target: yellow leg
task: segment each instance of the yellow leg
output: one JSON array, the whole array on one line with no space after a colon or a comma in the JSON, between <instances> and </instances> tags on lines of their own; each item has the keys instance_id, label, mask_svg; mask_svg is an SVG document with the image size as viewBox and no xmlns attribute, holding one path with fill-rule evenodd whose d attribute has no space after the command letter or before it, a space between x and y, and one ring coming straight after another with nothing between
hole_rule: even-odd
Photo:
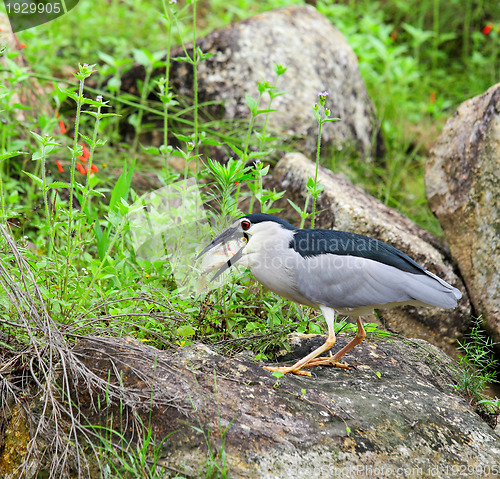
<instances>
[{"instance_id":1,"label":"yellow leg","mask_svg":"<svg viewBox=\"0 0 500 479\"><path fill-rule=\"evenodd\" d=\"M326 342L321 346L291 366L287 367L279 367L265 366L264 369L274 372L289 373L298 374L296 375L312 376L310 372L300 370L307 365L321 354L326 351L332 348L336 341L334 326L335 314L332 309L325 307L320 307L323 313L328 326L328 336Z\"/></svg>"},{"instance_id":2,"label":"yellow leg","mask_svg":"<svg viewBox=\"0 0 500 479\"><path fill-rule=\"evenodd\" d=\"M338 362L345 354L351 350L365 339L366 335L366 331L365 331L360 318L357 318L357 333L355 337L343 348L334 355L326 358L316 358L308 362L306 366L311 367L321 365L330 365L340 367L348 368L348 366L344 364Z\"/></svg>"},{"instance_id":3,"label":"yellow leg","mask_svg":"<svg viewBox=\"0 0 500 479\"><path fill-rule=\"evenodd\" d=\"M308 376L312 376L310 372L299 370L302 368L309 365L308 363L324 352L329 350L335 344L336 340L335 334L333 331L333 336L329 334L327 339L325 343L321 346L297 362L293 365L288 367L277 367L265 366L264 369L274 372L288 373L292 373L300 375Z\"/></svg>"}]
</instances>

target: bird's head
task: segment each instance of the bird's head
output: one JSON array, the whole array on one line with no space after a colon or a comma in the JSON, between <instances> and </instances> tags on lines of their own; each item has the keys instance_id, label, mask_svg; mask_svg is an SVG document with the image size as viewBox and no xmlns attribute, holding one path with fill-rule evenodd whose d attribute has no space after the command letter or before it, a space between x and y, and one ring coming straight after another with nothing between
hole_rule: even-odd
<instances>
[{"instance_id":1,"label":"bird's head","mask_svg":"<svg viewBox=\"0 0 500 479\"><path fill-rule=\"evenodd\" d=\"M295 227L283 220L270 214L258 213L244 216L236 220L224 231L205 247L198 257L199 258L204 254L209 253L209 258L205 272L213 269L220 268L211 280L213 280L233 265L240 261L247 251L248 247L252 247L252 243L263 243L263 238L275 238L283 230L295 230Z\"/></svg>"}]
</instances>

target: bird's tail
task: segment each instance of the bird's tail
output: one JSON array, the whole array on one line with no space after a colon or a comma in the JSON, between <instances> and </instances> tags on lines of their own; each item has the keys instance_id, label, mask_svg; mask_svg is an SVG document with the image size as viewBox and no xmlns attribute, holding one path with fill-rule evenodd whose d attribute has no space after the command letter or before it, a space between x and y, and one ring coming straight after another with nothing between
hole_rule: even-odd
<instances>
[{"instance_id":1,"label":"bird's tail","mask_svg":"<svg viewBox=\"0 0 500 479\"><path fill-rule=\"evenodd\" d=\"M439 307L446 309L456 308L458 300L462 297L462 293L459 290L437 276L427 270L425 275L415 275L414 280L418 282L418 286L413 291L415 299L429 305Z\"/></svg>"}]
</instances>

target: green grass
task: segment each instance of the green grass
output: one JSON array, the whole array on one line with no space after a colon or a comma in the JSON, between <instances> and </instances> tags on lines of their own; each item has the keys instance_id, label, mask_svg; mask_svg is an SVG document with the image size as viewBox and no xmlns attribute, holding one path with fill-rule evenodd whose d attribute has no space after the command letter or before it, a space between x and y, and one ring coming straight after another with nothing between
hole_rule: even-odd
<instances>
[{"instance_id":1,"label":"green grass","mask_svg":"<svg viewBox=\"0 0 500 479\"><path fill-rule=\"evenodd\" d=\"M498 382L497 377L498 373L497 371L498 361L494 356L493 349L496 344L486 334L482 328L481 322L481 317L475 320L470 332L465 340L459 341L459 351L461 355L459 359L458 370L457 368L459 383L454 387L464 394L472 404L476 405L485 399L484 391L489 383Z\"/></svg>"},{"instance_id":2,"label":"green grass","mask_svg":"<svg viewBox=\"0 0 500 479\"><path fill-rule=\"evenodd\" d=\"M45 90L54 113L26 110L18 103L17 90L29 82L31 73L14 63L15 52L5 52L0 85L0 226L0 286L0 343L7 356L25 350L34 339L50 346L51 335L28 314L29 308L47 313L69 345L82 335L132 336L160 348L184 347L195 341L205 341L229 355L248 348L265 360L278 348L286 348L286 333L294 331L317 333L324 331L324 321L317 313L305 310L263 290L246 271L235 272L230 284L200 294L188 293L176 275L175 263L164 254L150 262L138 256L127 219L141 208L142 192L132 187L132 175L154 174L160 185L195 177L210 186L199 192L210 220L218 225L221 216L239 214L239 200L246 199L251 211L274 212L273 204L283 193L264 189L262 179L272 166L268 150L286 148L268 135L266 126L274 98L287 88L285 66L276 65L276 76L256 85L255 91L247 92L248 122L225 124L210 117L199 100L177 97L169 87L169 63L162 60L172 47L259 12L302 2L277 0L224 2L216 0L197 4L194 17L191 3L133 0L101 2L86 0L65 16L18 35L28 62ZM358 56L360 69L378 113L387 149L385 157L368 165L348 148L341 153L318 148L316 161L348 176L351 181L436 234L440 234L439 225L426 204L423 176L430 145L460 102L479 94L496 82L500 65L500 6L493 2L458 2L392 0L385 2L362 1L322 1L316 5L346 37ZM149 75L136 98L119 92L119 79L136 61L144 65ZM152 129L146 123L146 112L163 122L163 146L142 147L139 135ZM473 395L485 384L473 361L464 363L464 390ZM205 157L204 146L219 144L236 158L223 166ZM327 116L335 117L335 106L320 101L316 112L319 128ZM322 187L312 177L308 183L308 201L314 206ZM22 290L33 300L25 309L16 308L12 299ZM120 136L120 121L128 121L134 134L130 142ZM207 58L201 51L193 60L188 53L183 60L196 67ZM464 357L486 350L489 346L478 342ZM186 166L174 171L167 163L174 156ZM150 77L156 67L164 71L163 80ZM305 220L306 204L295 206ZM105 442L104 455L111 454L111 442ZM171 132L175 137L175 148L167 141ZM490 22L494 27L487 34L482 31ZM125 468L134 468L134 456ZM60 120L69 132L60 131ZM217 469L212 463L210 475Z\"/></svg>"}]
</instances>

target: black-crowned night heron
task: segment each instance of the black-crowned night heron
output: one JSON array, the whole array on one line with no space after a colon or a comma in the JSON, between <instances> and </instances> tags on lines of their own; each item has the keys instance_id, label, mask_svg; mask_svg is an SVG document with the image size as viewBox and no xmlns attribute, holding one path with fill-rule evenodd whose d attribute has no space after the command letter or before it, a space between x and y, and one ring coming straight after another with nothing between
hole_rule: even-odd
<instances>
[{"instance_id":1,"label":"black-crowned night heron","mask_svg":"<svg viewBox=\"0 0 500 479\"><path fill-rule=\"evenodd\" d=\"M321 365L330 365L348 368L338 361L367 336L359 316L379 308L383 309L401 305L434 306L448 309L454 308L461 297L460 291L422 267L401 251L381 241L361 235L341 231L317 229L298 229L280 218L267 214L249 214L233 222L231 226L211 242L198 256L208 253L210 266L205 269L214 269L222 265L213 279L236 263L246 265L257 280L270 290L292 301L322 310L328 326L328 337L324 344L290 367L264 367L271 371L310 375L301 368ZM318 357L333 346L336 340L334 325L336 313L357 318L357 335L343 348L334 355Z\"/></svg>"}]
</instances>

